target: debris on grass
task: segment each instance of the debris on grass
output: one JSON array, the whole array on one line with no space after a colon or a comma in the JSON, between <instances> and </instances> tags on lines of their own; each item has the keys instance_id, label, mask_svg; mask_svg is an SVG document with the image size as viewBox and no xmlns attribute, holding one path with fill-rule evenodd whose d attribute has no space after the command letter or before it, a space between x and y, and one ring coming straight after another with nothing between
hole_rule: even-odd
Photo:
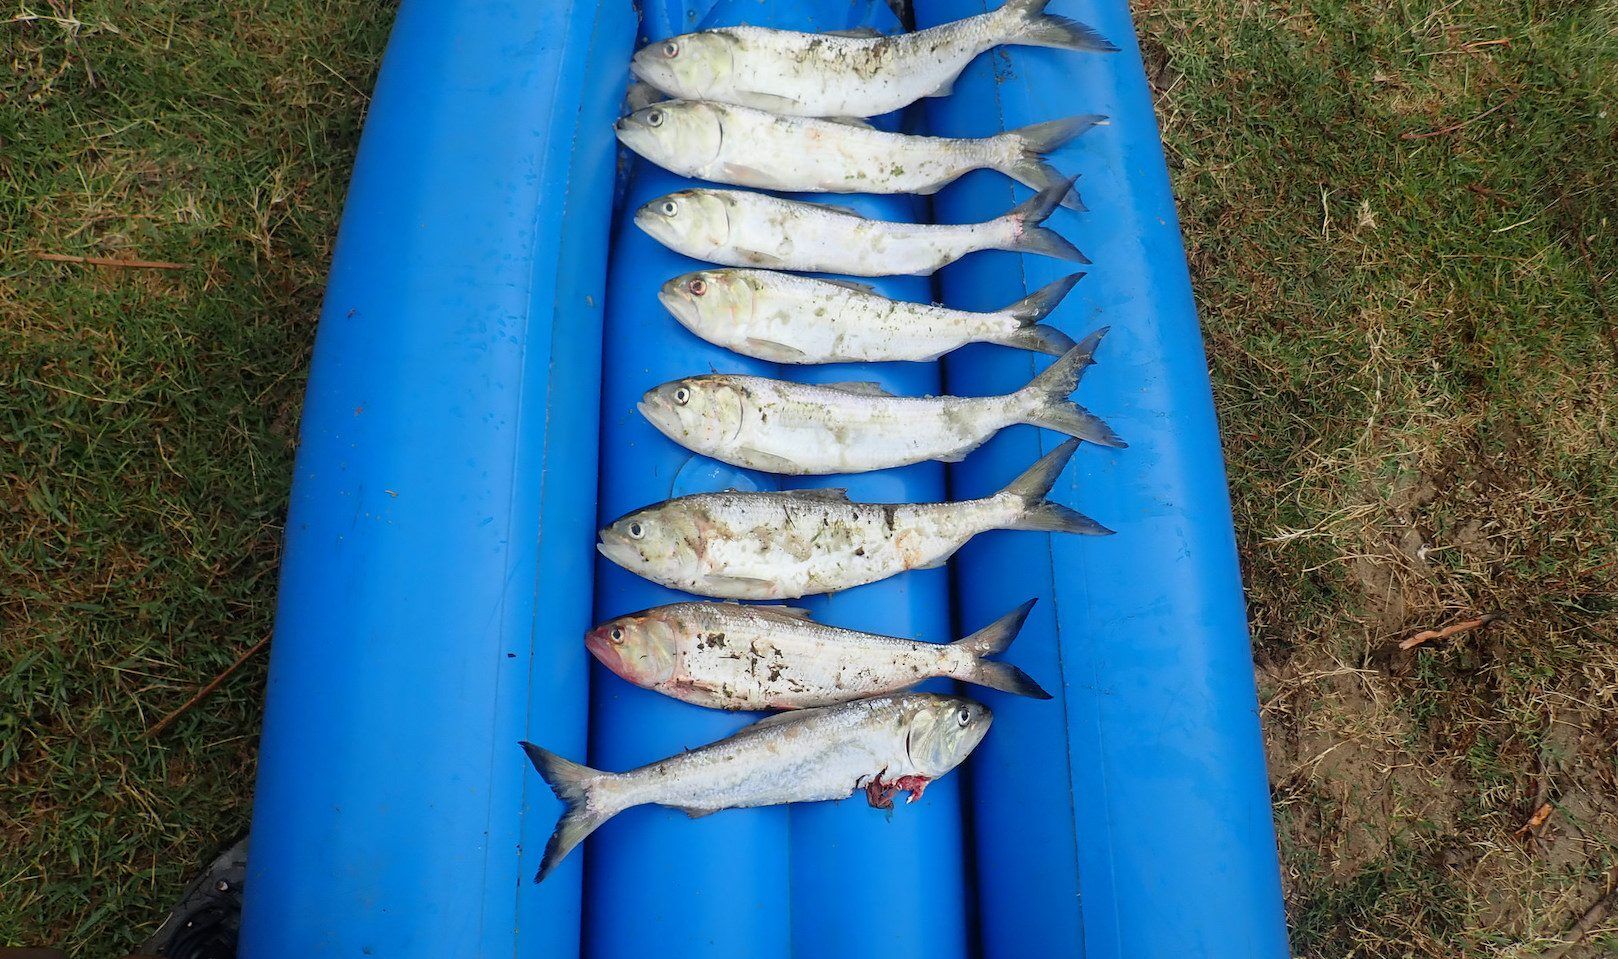
<instances>
[{"instance_id":1,"label":"debris on grass","mask_svg":"<svg viewBox=\"0 0 1618 959\"><path fill-rule=\"evenodd\" d=\"M1429 629L1416 634L1402 641L1399 645L1399 649L1408 650L1432 641L1443 639L1462 633L1478 629L1498 620L1505 618L1505 612L1490 612L1478 617L1459 622L1439 629Z\"/></svg>"},{"instance_id":2,"label":"debris on grass","mask_svg":"<svg viewBox=\"0 0 1618 959\"><path fill-rule=\"evenodd\" d=\"M1513 834L1520 837L1528 835L1543 825L1549 818L1553 811L1552 803L1546 802L1540 805L1523 825Z\"/></svg>"},{"instance_id":3,"label":"debris on grass","mask_svg":"<svg viewBox=\"0 0 1618 959\"><path fill-rule=\"evenodd\" d=\"M36 259L45 261L122 268L177 270L189 269L191 265L177 262L134 259L121 259L105 257L47 253L35 253Z\"/></svg>"}]
</instances>

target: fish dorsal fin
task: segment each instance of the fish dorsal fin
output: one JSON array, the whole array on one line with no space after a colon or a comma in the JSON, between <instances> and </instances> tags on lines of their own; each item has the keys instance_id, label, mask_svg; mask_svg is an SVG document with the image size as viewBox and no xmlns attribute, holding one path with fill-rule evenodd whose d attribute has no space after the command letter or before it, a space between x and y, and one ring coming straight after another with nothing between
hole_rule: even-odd
<instances>
[{"instance_id":1,"label":"fish dorsal fin","mask_svg":"<svg viewBox=\"0 0 1618 959\"><path fill-rule=\"evenodd\" d=\"M875 295L880 295L874 286L870 284L840 279L823 279L822 282L860 292Z\"/></svg>"},{"instance_id":2,"label":"fish dorsal fin","mask_svg":"<svg viewBox=\"0 0 1618 959\"><path fill-rule=\"evenodd\" d=\"M744 728L738 733L743 733L770 728L801 720L805 720L828 711L837 707L831 706L818 707L794 710L788 710L767 716Z\"/></svg>"},{"instance_id":3,"label":"fish dorsal fin","mask_svg":"<svg viewBox=\"0 0 1618 959\"><path fill-rule=\"evenodd\" d=\"M840 117L828 117L820 118L828 122L834 123L860 129L872 130L876 129L865 119L856 117Z\"/></svg>"},{"instance_id":4,"label":"fish dorsal fin","mask_svg":"<svg viewBox=\"0 0 1618 959\"><path fill-rule=\"evenodd\" d=\"M834 204L811 201L796 201L806 206L815 207L839 214L861 218L863 218L861 214L849 207Z\"/></svg>"},{"instance_id":5,"label":"fish dorsal fin","mask_svg":"<svg viewBox=\"0 0 1618 959\"><path fill-rule=\"evenodd\" d=\"M821 384L826 388L833 389L851 394L878 397L891 397L895 396L876 382L840 382Z\"/></svg>"},{"instance_id":6,"label":"fish dorsal fin","mask_svg":"<svg viewBox=\"0 0 1618 959\"><path fill-rule=\"evenodd\" d=\"M822 35L859 39L872 39L884 36L880 31L873 27L865 26L840 30L822 31Z\"/></svg>"},{"instance_id":7,"label":"fish dorsal fin","mask_svg":"<svg viewBox=\"0 0 1618 959\"><path fill-rule=\"evenodd\" d=\"M752 606L747 608L755 615L767 619L772 619L785 622L808 622L813 620L812 612L806 608L774 605L768 606Z\"/></svg>"},{"instance_id":8,"label":"fish dorsal fin","mask_svg":"<svg viewBox=\"0 0 1618 959\"><path fill-rule=\"evenodd\" d=\"M795 498L818 501L842 503L850 502L846 488L820 488L818 489L809 489L782 491L782 495L790 496Z\"/></svg>"}]
</instances>

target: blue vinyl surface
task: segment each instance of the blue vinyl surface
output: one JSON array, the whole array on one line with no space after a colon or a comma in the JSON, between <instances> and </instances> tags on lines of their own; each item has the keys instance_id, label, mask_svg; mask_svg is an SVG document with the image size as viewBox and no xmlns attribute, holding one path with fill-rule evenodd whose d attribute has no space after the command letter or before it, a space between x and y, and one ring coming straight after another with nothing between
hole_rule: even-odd
<instances>
[{"instance_id":1,"label":"blue vinyl surface","mask_svg":"<svg viewBox=\"0 0 1618 959\"><path fill-rule=\"evenodd\" d=\"M1092 957L1284 959L1288 954L1243 595L1207 366L1152 104L1125 0L1053 1L1048 11L1089 23L1124 49L1108 57L1008 46L975 61L956 83L954 97L926 101L929 133L980 136L1073 113L1103 113L1113 118L1055 155L1055 164L1079 180L1090 213L1058 212L1050 222L1095 261L1052 320L1076 338L1103 324L1112 326L1076 396L1132 444L1122 452L1082 446L1052 495L1119 531L1103 539L1049 536L1049 546L1005 533L980 537L957 555L955 589L961 613L976 622L1023 598L1034 583L1044 597L1010 658L1062 689L1056 704L996 698L997 725L975 757L977 882L985 956L1019 957L1055 951ZM951 307L995 308L1065 274L1065 263L986 252L941 271L941 296ZM1061 437L1017 426L950 470L956 498L982 494ZM946 386L991 391L1018 386L1049 360L987 347L969 347L945 358ZM968 220L991 215L1029 192L981 171L944 190L934 201L939 220ZM915 0L918 29L984 12L984 0ZM1041 881L1005 882L1021 874Z\"/></svg>"},{"instance_id":2,"label":"blue vinyl surface","mask_svg":"<svg viewBox=\"0 0 1618 959\"><path fill-rule=\"evenodd\" d=\"M1113 56L1006 47L976 60L948 98L925 101L905 114L911 132L975 136L1075 113L1113 116L1055 158L1075 174L1092 213L1058 212L1051 224L1096 261L1052 320L1076 338L1105 323L1113 327L1076 396L1132 443L1124 452L1083 446L1052 496L1119 530L1105 539L1006 531L978 537L946 570L920 571L802 604L835 625L948 642L1036 596L1041 600L1008 656L1058 697L1046 703L970 687L998 718L970 763L888 817L860 799L687 818L677 811L640 806L606 823L540 887L529 882L561 807L515 747L522 738L604 769L623 770L729 734L752 717L700 709L635 687L591 663L581 639L590 622L683 598L596 557L596 526L667 496L722 489L846 485L855 500L955 500L999 489L1062 437L1016 426L958 465L927 464L853 477L780 478L737 470L687 453L652 428L633 408L645 388L712 369L814 381L877 380L897 394L986 394L1021 387L1050 358L992 346L969 347L937 363L778 368L710 346L684 330L655 300L662 281L700 265L664 249L631 224L636 206L690 182L618 153L612 134L634 47L681 32L738 23L820 30L895 26L882 0L642 0L575 0L517 3L404 0L366 122L315 348L291 505L257 791L242 955L247 959L295 957L823 957L870 951L949 956L1279 959L1287 954L1239 576L1206 366L1151 104L1124 0L1053 4L1126 48ZM1070 270L1058 260L979 252L929 278L877 279L889 296L994 310ZM836 197L876 217L965 222L996 216L1029 194L996 173L975 173L933 199ZM913 0L920 27L983 12L984 0Z\"/></svg>"},{"instance_id":3,"label":"blue vinyl surface","mask_svg":"<svg viewBox=\"0 0 1618 959\"><path fill-rule=\"evenodd\" d=\"M886 816L857 797L843 802L728 812L694 821L675 810L641 807L604 824L586 848L586 954L599 957L796 955L827 956L866 950L917 950L940 958L968 954L959 778L950 777L930 788L921 802ZM643 391L672 379L717 370L822 381L877 380L896 392L922 394L938 390L938 364L841 365L784 370L710 345L685 330L657 303L656 292L666 279L704 265L667 250L632 225L633 212L644 202L693 183L637 159L616 230L608 286L602 432L601 525L641 506L679 495L718 490L845 486L854 498L895 501L944 499L943 467L933 463L853 477L780 478L732 469L688 452L655 430L634 409ZM591 765L619 771L721 738L755 718L702 709L632 686L597 666L591 724ZM949 607L945 571L935 569L796 604L837 625L943 641L949 638ZM895 23L881 4L849 4L842 0L807 0L763 8L750 0L731 0L685 20L684 30L741 22L832 30L868 25L891 31ZM635 576L604 559L598 561L597 620L688 597ZM909 197L839 197L838 202L890 219L916 219L926 208ZM874 282L889 295L925 300L931 293L926 279L899 276ZM649 10L647 39L662 40L665 17ZM635 901L634 923L606 904ZM921 882L884 879L890 877L927 877Z\"/></svg>"},{"instance_id":4,"label":"blue vinyl surface","mask_svg":"<svg viewBox=\"0 0 1618 959\"><path fill-rule=\"evenodd\" d=\"M257 787L241 955L246 959L564 955L578 948L579 877L576 871L538 889L529 882L551 826L552 798L523 762L516 741L532 737L574 755L584 751L588 655L577 639L588 625L594 532L601 307L615 149L608 129L621 100L635 20L624 2L476 3L410 0L401 7L370 108L334 257L307 393L289 517ZM543 799L538 816L520 814L535 799Z\"/></svg>"}]
</instances>

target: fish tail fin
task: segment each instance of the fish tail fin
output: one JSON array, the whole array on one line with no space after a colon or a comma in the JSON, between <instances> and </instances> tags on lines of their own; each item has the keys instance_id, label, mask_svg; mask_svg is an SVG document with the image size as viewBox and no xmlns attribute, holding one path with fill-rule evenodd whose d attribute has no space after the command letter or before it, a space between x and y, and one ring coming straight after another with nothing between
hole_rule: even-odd
<instances>
[{"instance_id":1,"label":"fish tail fin","mask_svg":"<svg viewBox=\"0 0 1618 959\"><path fill-rule=\"evenodd\" d=\"M1018 325L1015 329L995 336L988 342L1060 356L1072 349L1077 344L1066 334L1042 323L1085 274L1080 272L1053 282L1004 308L999 312L1017 321Z\"/></svg>"},{"instance_id":2,"label":"fish tail fin","mask_svg":"<svg viewBox=\"0 0 1618 959\"><path fill-rule=\"evenodd\" d=\"M1049 0L1008 0L1002 9L1014 16L1021 25L1007 41L1027 46L1046 47L1093 52L1116 52L1118 47L1103 37L1093 28L1068 18L1044 13Z\"/></svg>"},{"instance_id":3,"label":"fish tail fin","mask_svg":"<svg viewBox=\"0 0 1618 959\"><path fill-rule=\"evenodd\" d=\"M1010 140L1014 150L1011 159L1000 171L1035 190L1042 190L1064 181L1062 174L1044 160L1044 155L1056 150L1094 126L1107 122L1107 117L1100 115L1081 115L1034 124L1009 131L1001 136ZM1070 186L1062 201L1063 206L1080 211L1087 210L1077 191Z\"/></svg>"},{"instance_id":4,"label":"fish tail fin","mask_svg":"<svg viewBox=\"0 0 1618 959\"><path fill-rule=\"evenodd\" d=\"M1009 221L1012 228L1011 237L1002 248L1014 252L1035 253L1087 264L1092 262L1071 243L1052 230L1042 225L1071 191L1073 180L1057 177L1053 183L1004 215L1003 219Z\"/></svg>"},{"instance_id":5,"label":"fish tail fin","mask_svg":"<svg viewBox=\"0 0 1618 959\"><path fill-rule=\"evenodd\" d=\"M954 678L1006 692L1041 699L1050 699L1051 695L1022 670L1012 664L988 660L984 657L1003 653L1017 636L1036 600L1031 599L997 621L950 645L969 654L966 664Z\"/></svg>"},{"instance_id":6,"label":"fish tail fin","mask_svg":"<svg viewBox=\"0 0 1618 959\"><path fill-rule=\"evenodd\" d=\"M1094 363L1093 354L1108 328L1104 327L1093 332L1020 391L1029 403L1024 421L1044 428L1051 429L1103 446L1122 448L1128 446L1106 423L1078 404L1069 400L1067 396L1076 389L1085 370Z\"/></svg>"},{"instance_id":7,"label":"fish tail fin","mask_svg":"<svg viewBox=\"0 0 1618 959\"><path fill-rule=\"evenodd\" d=\"M521 746L536 769L565 807L564 811L548 842L534 883L542 882L569 852L619 810L596 808L593 789L607 774L568 760L531 743L521 742Z\"/></svg>"},{"instance_id":8,"label":"fish tail fin","mask_svg":"<svg viewBox=\"0 0 1618 959\"><path fill-rule=\"evenodd\" d=\"M1109 535L1113 532L1092 519L1064 506L1048 501L1047 495L1079 444L1078 439L1069 439L1039 460L1001 492L1020 501L1022 507L1020 515L1006 528L1018 530L1065 532L1089 535Z\"/></svg>"}]
</instances>

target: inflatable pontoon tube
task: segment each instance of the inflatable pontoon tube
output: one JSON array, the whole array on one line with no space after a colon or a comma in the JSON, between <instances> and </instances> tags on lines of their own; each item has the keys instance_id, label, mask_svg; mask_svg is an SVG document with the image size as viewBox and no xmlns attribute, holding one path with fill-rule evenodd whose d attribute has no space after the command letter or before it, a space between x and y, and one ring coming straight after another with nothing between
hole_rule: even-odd
<instances>
[{"instance_id":1,"label":"inflatable pontoon tube","mask_svg":"<svg viewBox=\"0 0 1618 959\"><path fill-rule=\"evenodd\" d=\"M500 4L407 0L400 9L366 123L336 248L308 386L289 517L255 804L241 953L245 959L566 955L578 950L578 874L536 888L529 882L551 826L551 796L524 763L516 741L536 738L575 756L585 749L586 653L578 639L588 624L594 532L601 307L615 152L609 126L619 110L635 30L632 9L622 0ZM539 817L520 814L537 792L547 803Z\"/></svg>"},{"instance_id":2,"label":"inflatable pontoon tube","mask_svg":"<svg viewBox=\"0 0 1618 959\"><path fill-rule=\"evenodd\" d=\"M1111 538L1049 537L1049 548L1013 533L980 537L957 555L955 585L961 614L975 622L1026 596L1032 582L1046 597L1009 657L1043 679L1059 672L1061 722L1052 722L1050 704L996 698L997 726L975 756L977 883L985 957L1072 954L1076 940L1090 959L1283 959L1288 953L1243 597L1207 366L1148 87L1125 0L1054 1L1047 12L1088 22L1124 49L1106 57L1013 46L976 60L957 81L953 97L927 101L931 134L980 136L1074 113L1103 113L1112 119L1056 155L1056 166L1076 174L1090 213L1057 212L1051 223L1095 261L1052 320L1073 336L1112 326L1076 397L1132 444L1123 452L1081 447L1054 495L1118 530ZM941 271L943 298L952 307L994 309L1066 273L1066 263L994 252L969 258ZM950 469L956 498L982 494L1061 437L1019 426ZM945 358L946 386L990 392L1017 387L1049 361L990 347L972 347ZM934 206L941 221L986 217L1028 194L1003 178L979 172L942 191ZM914 0L918 29L984 12L984 0Z\"/></svg>"}]
</instances>

